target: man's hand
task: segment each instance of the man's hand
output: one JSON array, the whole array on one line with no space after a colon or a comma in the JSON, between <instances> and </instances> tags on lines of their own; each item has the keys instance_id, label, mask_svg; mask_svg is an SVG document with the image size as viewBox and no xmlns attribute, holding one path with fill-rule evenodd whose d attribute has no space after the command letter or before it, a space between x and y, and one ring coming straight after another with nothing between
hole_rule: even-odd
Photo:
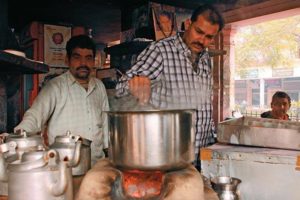
<instances>
[{"instance_id":1,"label":"man's hand","mask_svg":"<svg viewBox=\"0 0 300 200\"><path fill-rule=\"evenodd\" d=\"M150 98L151 90L151 82L149 78L144 76L136 76L129 80L129 89L131 94L139 100L140 105L144 105L148 103Z\"/></svg>"}]
</instances>

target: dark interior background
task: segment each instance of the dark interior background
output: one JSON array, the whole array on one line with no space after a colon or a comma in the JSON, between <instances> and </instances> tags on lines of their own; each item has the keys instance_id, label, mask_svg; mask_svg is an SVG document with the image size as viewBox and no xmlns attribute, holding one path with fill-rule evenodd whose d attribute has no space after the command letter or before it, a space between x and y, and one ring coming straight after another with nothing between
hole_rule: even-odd
<instances>
[{"instance_id":1,"label":"dark interior background","mask_svg":"<svg viewBox=\"0 0 300 200\"><path fill-rule=\"evenodd\" d=\"M126 11L149 2L145 0L69 0L45 0L41 1L31 0L22 1L16 0L7 0L8 14L8 26L15 29L16 33L20 31L32 21L40 21L46 23L61 25L78 26L83 26L92 29L92 34L96 42L106 44L112 41L118 40L121 32L121 15ZM216 5L220 7L224 10L237 3L237 0L157 0L151 1L185 8L192 9L204 3L208 3Z\"/></svg>"}]
</instances>

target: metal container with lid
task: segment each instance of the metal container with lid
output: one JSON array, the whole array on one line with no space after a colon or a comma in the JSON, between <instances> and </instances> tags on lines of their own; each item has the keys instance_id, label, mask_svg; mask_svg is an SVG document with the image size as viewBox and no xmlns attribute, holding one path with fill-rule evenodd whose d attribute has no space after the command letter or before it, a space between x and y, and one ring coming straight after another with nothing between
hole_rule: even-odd
<instances>
[{"instance_id":1,"label":"metal container with lid","mask_svg":"<svg viewBox=\"0 0 300 200\"><path fill-rule=\"evenodd\" d=\"M72 175L76 176L80 175L84 175L91 167L91 147L90 149L91 142L90 140L83 138L77 135L73 135L69 130L65 135L57 136L56 135L54 143L49 148L57 150L60 156L60 159L65 161L69 161L69 166L73 167L72 168Z\"/></svg>"},{"instance_id":2,"label":"metal container with lid","mask_svg":"<svg viewBox=\"0 0 300 200\"><path fill-rule=\"evenodd\" d=\"M218 124L218 132L217 136L218 142L222 143L240 145L255 146L273 148L278 148L294 150L300 150L300 122L285 120L272 119L251 117L245 116L243 117L229 120L222 122Z\"/></svg>"},{"instance_id":3,"label":"metal container with lid","mask_svg":"<svg viewBox=\"0 0 300 200\"><path fill-rule=\"evenodd\" d=\"M47 148L46 147L43 142L41 135L33 134L29 134L25 131L21 131L21 134L7 134L4 139L4 143L0 144L0 181L5 182L7 181L7 174L6 169L8 164L21 158L22 154L26 152L45 150ZM0 190L0 194L5 194L5 192L1 191Z\"/></svg>"},{"instance_id":4,"label":"metal container with lid","mask_svg":"<svg viewBox=\"0 0 300 200\"><path fill-rule=\"evenodd\" d=\"M12 141L16 142L17 146L16 151L20 153L29 152L27 151L45 150L46 148L46 146L44 144L43 139L41 135L33 134L29 134L25 131L21 131L21 134L10 134L5 137L4 144Z\"/></svg>"},{"instance_id":5,"label":"metal container with lid","mask_svg":"<svg viewBox=\"0 0 300 200\"><path fill-rule=\"evenodd\" d=\"M38 200L44 199L51 200L73 200L73 191L71 169L67 166L67 162L61 161L60 162L58 153L54 150L48 150L50 151L45 151L27 152L22 155L22 159L9 164L8 167L8 195L10 200L21 200L25 199Z\"/></svg>"}]
</instances>

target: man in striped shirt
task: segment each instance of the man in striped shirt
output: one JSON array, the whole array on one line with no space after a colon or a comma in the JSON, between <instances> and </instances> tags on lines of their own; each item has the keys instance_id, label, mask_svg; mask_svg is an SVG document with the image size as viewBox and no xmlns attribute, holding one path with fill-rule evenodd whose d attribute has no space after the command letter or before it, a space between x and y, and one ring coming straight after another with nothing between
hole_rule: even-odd
<instances>
[{"instance_id":1,"label":"man in striped shirt","mask_svg":"<svg viewBox=\"0 0 300 200\"><path fill-rule=\"evenodd\" d=\"M167 108L192 108L196 109L196 115L195 128L196 132L195 139L195 155L196 159L194 164L199 171L200 169L200 161L199 156L200 148L207 146L214 141L214 125L212 117L212 68L209 56L206 49L224 25L224 20L218 11L213 7L209 5L203 5L194 10L190 20L188 20L186 30L182 36L178 34L152 43L139 55L136 62L132 67L125 75L121 77L119 84L117 86L117 96L121 97L125 95L131 94L137 98L142 105L149 101L154 106L162 109Z\"/></svg>"}]
</instances>

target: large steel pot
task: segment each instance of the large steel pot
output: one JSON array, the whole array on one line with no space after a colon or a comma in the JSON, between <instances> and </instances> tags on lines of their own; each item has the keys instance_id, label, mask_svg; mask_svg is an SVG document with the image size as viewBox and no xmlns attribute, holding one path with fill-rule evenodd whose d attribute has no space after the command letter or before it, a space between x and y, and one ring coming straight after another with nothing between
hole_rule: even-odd
<instances>
[{"instance_id":1,"label":"large steel pot","mask_svg":"<svg viewBox=\"0 0 300 200\"><path fill-rule=\"evenodd\" d=\"M184 168L194 160L194 142L195 134L193 130L193 124L194 110L152 110L148 111L112 111L108 112L109 123L110 127L110 148L109 157L116 166L120 168L144 170L172 170Z\"/></svg>"},{"instance_id":2,"label":"large steel pot","mask_svg":"<svg viewBox=\"0 0 300 200\"><path fill-rule=\"evenodd\" d=\"M58 153L54 150L48 150L50 151L45 151L27 152L22 155L22 159L12 163L8 164L8 195L10 200L22 200L26 199L35 200L73 200L73 190L71 168L67 167L67 162L59 161L59 157Z\"/></svg>"},{"instance_id":3,"label":"large steel pot","mask_svg":"<svg viewBox=\"0 0 300 200\"><path fill-rule=\"evenodd\" d=\"M69 130L65 135L57 136L56 135L54 143L49 147L58 151L60 156L60 159L65 161L69 161L69 166L73 167L72 168L72 175L76 176L80 175L84 175L91 167L91 141L89 140L76 135L73 135Z\"/></svg>"}]
</instances>

